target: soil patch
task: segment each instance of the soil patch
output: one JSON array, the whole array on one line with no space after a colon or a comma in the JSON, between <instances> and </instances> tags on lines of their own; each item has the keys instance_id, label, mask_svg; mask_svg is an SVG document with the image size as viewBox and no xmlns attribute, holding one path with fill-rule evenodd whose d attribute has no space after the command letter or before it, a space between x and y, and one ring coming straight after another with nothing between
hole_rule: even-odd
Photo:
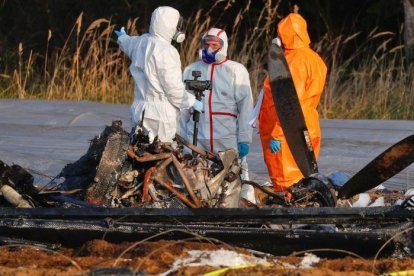
<instances>
[{"instance_id":1,"label":"soil patch","mask_svg":"<svg viewBox=\"0 0 414 276\"><path fill-rule=\"evenodd\" d=\"M170 270L169 275L200 275L221 269L226 267L206 265L197 266L187 265L177 265L172 269L178 260L188 258L190 251L213 251L223 249L236 252L243 255L265 260L266 265L254 265L250 267L234 269L229 269L217 275L287 275L309 276L318 275L357 275L361 276L376 275L388 272L406 271L414 268L414 259L409 258L399 259L388 258L384 259L361 259L350 257L346 257L339 259L321 259L311 264L309 268L305 267L304 260L307 256L279 256L273 257L254 256L250 251L240 248L231 247L221 244L198 242L162 240L155 242L125 242L118 244L111 243L101 240L96 240L85 243L80 249L62 249L55 251L33 246L0 246L0 275L7 275L130 275L135 272L140 272L144 274L158 275Z\"/></svg>"}]
</instances>

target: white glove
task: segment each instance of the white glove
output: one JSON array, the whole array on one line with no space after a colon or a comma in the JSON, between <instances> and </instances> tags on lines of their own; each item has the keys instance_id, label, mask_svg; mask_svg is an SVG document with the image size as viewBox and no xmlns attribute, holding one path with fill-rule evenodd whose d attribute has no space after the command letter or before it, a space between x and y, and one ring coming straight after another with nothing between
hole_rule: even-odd
<instances>
[{"instance_id":1,"label":"white glove","mask_svg":"<svg viewBox=\"0 0 414 276\"><path fill-rule=\"evenodd\" d=\"M193 105L193 109L199 112L202 112L203 110L203 102L199 101L200 100L195 100L195 103Z\"/></svg>"}]
</instances>

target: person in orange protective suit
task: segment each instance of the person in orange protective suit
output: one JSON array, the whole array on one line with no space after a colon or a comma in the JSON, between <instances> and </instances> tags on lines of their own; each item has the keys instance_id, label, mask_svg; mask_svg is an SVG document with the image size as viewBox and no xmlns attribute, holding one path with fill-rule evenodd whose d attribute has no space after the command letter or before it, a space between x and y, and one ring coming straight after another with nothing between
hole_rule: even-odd
<instances>
[{"instance_id":1,"label":"person in orange protective suit","mask_svg":"<svg viewBox=\"0 0 414 276\"><path fill-rule=\"evenodd\" d=\"M284 53L292 76L295 88L301 105L305 120L312 142L316 158L318 158L320 148L321 134L317 108L325 83L327 71L327 67L319 55L310 48L310 39L308 34L306 21L298 14L292 13L280 21L277 27L278 36L284 49ZM264 155L264 159L268 169L269 175L276 192L283 191L303 178L303 176L294 159L287 143L274 105L269 77L267 76L264 81L263 87L264 93L263 99L259 115L259 131Z\"/></svg>"}]
</instances>

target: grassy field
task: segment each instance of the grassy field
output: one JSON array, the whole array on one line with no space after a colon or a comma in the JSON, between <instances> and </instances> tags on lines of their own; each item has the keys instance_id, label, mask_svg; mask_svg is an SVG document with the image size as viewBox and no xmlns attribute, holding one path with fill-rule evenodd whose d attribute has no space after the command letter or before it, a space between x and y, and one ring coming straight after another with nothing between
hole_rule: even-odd
<instances>
[{"instance_id":1,"label":"grassy field","mask_svg":"<svg viewBox=\"0 0 414 276\"><path fill-rule=\"evenodd\" d=\"M113 31L120 26L114 26L109 19L98 19L85 27L82 13L76 21L64 45L59 49L47 49L45 53L32 52L21 43L16 51L9 53L0 72L0 98L86 100L115 103L131 103L133 94L133 81L128 70L129 60L117 47ZM357 33L345 36L333 36L328 33L319 41L313 41L312 46L324 59L328 66L328 77L325 90L319 107L322 118L370 119L414 119L414 67L404 66L403 46L397 43L399 35L388 32L377 32L373 30L353 52L345 56L344 51L359 41L361 34ZM229 46L230 58L244 64L249 70L254 97L258 95L266 70L265 64L267 47L275 34L275 18L279 19L278 6L270 3L252 23L249 17L249 5L236 13L232 26L225 26L230 37ZM222 26L214 4L209 11L197 11L187 22L187 39L179 46L183 67L197 59L201 34L210 26ZM137 35L136 18L129 20L126 26L127 33ZM53 33L49 31L47 46L53 37Z\"/></svg>"}]
</instances>

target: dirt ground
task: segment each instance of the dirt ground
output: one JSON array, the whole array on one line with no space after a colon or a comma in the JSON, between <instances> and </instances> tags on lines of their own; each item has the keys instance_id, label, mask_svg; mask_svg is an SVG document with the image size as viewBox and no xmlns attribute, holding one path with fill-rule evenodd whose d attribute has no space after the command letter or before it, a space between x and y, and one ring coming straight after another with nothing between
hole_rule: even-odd
<instances>
[{"instance_id":1,"label":"dirt ground","mask_svg":"<svg viewBox=\"0 0 414 276\"><path fill-rule=\"evenodd\" d=\"M181 241L171 241L163 240L155 242L126 242L118 244L114 244L101 240L93 240L76 249L62 249L55 251L43 248L31 246L0 246L0 275L131 275L135 273L139 275L158 275L171 269L174 261L188 257L188 250L204 250L208 251L224 249L235 251L241 254L252 256L252 253L244 249L231 247L221 244ZM377 275L389 272L407 271L414 268L414 259L363 259L347 257L340 259L320 259L318 263L313 263L311 268L299 268L304 256L284 256L282 257L260 257L267 260L265 265L258 265L246 268L231 269L215 275L288 275L306 276L321 275ZM187 266L179 267L167 275L200 275L217 270L222 267L205 266Z\"/></svg>"}]
</instances>

